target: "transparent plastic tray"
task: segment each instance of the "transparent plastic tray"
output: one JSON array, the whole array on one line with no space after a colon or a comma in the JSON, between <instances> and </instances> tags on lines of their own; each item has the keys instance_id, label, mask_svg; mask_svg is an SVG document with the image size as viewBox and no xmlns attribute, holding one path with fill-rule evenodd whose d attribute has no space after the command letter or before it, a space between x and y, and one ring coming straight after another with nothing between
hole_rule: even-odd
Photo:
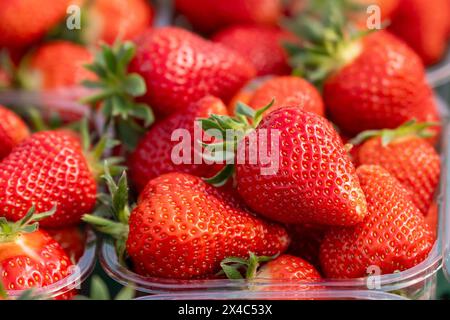
<instances>
[{"instance_id":1,"label":"transparent plastic tray","mask_svg":"<svg viewBox=\"0 0 450 320\"><path fill-rule=\"evenodd\" d=\"M265 291L233 291L225 292L221 291L194 292L174 294L166 294L146 296L135 299L137 300L221 300L407 300L407 298L398 295L377 291L366 291L349 290L345 291L341 290L309 290L311 291L295 292Z\"/></svg>"},{"instance_id":2,"label":"transparent plastic tray","mask_svg":"<svg viewBox=\"0 0 450 320\"><path fill-rule=\"evenodd\" d=\"M442 173L437 201L439 206L439 216L438 235L435 245L426 260L412 268L398 273L383 275L379 277L377 290L401 295L413 299L435 299L437 272L441 267L443 260L448 261L444 269L450 265L449 257L450 231L450 205L448 201L448 191L447 187L450 180L450 126L445 109L445 105L441 100L439 104L445 118L442 133L442 144L441 148L442 164ZM290 293L296 290L301 291L299 284L282 281L264 280L253 281L249 283L241 280L178 280L144 277L139 275L119 264L112 240L105 238L102 242L100 250L100 262L107 274L123 285L134 284L140 294L175 293L182 291L201 291L245 290L253 289L274 291L281 286L289 289ZM367 278L357 278L359 279L341 280L327 279L321 282L301 283L317 290L327 289L334 292L342 290L363 291L368 289Z\"/></svg>"},{"instance_id":3,"label":"transparent plastic tray","mask_svg":"<svg viewBox=\"0 0 450 320\"><path fill-rule=\"evenodd\" d=\"M85 249L83 254L80 258L72 272L69 276L57 282L45 287L33 289L33 294L47 298L55 298L75 289L80 289L81 284L86 280L91 273L95 265L97 249L97 239L95 233L90 228L86 228L86 236ZM21 295L24 291L8 291L8 295L13 298Z\"/></svg>"}]
</instances>

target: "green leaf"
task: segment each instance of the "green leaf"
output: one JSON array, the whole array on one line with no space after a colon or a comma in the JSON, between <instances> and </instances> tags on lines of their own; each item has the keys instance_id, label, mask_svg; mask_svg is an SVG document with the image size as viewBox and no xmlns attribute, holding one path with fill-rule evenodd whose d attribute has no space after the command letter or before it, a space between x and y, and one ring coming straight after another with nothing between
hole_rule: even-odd
<instances>
[{"instance_id":1,"label":"green leaf","mask_svg":"<svg viewBox=\"0 0 450 320\"><path fill-rule=\"evenodd\" d=\"M234 172L234 165L228 164L220 171L214 176L210 178L204 178L205 181L210 184L216 187L220 187L226 184L229 179L233 176Z\"/></svg>"},{"instance_id":2,"label":"green leaf","mask_svg":"<svg viewBox=\"0 0 450 320\"><path fill-rule=\"evenodd\" d=\"M108 288L101 278L99 276L95 275L94 275L91 280L90 297L93 300L111 300L111 299Z\"/></svg>"},{"instance_id":3,"label":"green leaf","mask_svg":"<svg viewBox=\"0 0 450 320\"><path fill-rule=\"evenodd\" d=\"M133 285L129 284L123 288L117 295L114 300L132 300L135 296L135 289Z\"/></svg>"},{"instance_id":4,"label":"green leaf","mask_svg":"<svg viewBox=\"0 0 450 320\"><path fill-rule=\"evenodd\" d=\"M155 118L152 110L148 105L144 104L135 104L133 108L130 110L130 114L134 116L135 118L140 119L144 121L144 125L145 127L149 127L154 122Z\"/></svg>"},{"instance_id":5,"label":"green leaf","mask_svg":"<svg viewBox=\"0 0 450 320\"><path fill-rule=\"evenodd\" d=\"M236 267L231 266L224 264L222 265L221 263L221 267L227 278L233 280L237 280L244 279L244 278L241 273L240 273Z\"/></svg>"},{"instance_id":6,"label":"green leaf","mask_svg":"<svg viewBox=\"0 0 450 320\"><path fill-rule=\"evenodd\" d=\"M239 101L237 104L235 113L238 115L242 115L246 117L253 118L255 115L255 110L250 107L247 105Z\"/></svg>"},{"instance_id":7,"label":"green leaf","mask_svg":"<svg viewBox=\"0 0 450 320\"><path fill-rule=\"evenodd\" d=\"M143 95L147 92L146 84L143 78L139 75L135 73L126 76L125 80L123 84L125 92L134 97L138 97Z\"/></svg>"}]
</instances>

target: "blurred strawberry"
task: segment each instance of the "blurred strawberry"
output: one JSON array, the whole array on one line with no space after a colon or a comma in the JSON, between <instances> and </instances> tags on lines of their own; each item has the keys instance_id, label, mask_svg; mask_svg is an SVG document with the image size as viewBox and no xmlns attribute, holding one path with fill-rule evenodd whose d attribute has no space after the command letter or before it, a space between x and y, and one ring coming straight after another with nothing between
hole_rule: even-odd
<instances>
[{"instance_id":1,"label":"blurred strawberry","mask_svg":"<svg viewBox=\"0 0 450 320\"><path fill-rule=\"evenodd\" d=\"M448 0L435 0L431 1L415 0L401 0L400 5L394 16L388 29L403 40L418 53L426 65L431 65L436 63L442 59L447 47L448 33L448 29L450 18L450 4Z\"/></svg>"},{"instance_id":2,"label":"blurred strawberry","mask_svg":"<svg viewBox=\"0 0 450 320\"><path fill-rule=\"evenodd\" d=\"M305 111L312 112L319 115L324 116L325 110L321 95L315 87L302 78L291 76L285 76L283 77L276 77L265 82L254 92L249 104L254 109L259 109L269 104L274 98L274 106L267 110L267 113L281 107L296 107Z\"/></svg>"},{"instance_id":3,"label":"blurred strawberry","mask_svg":"<svg viewBox=\"0 0 450 320\"><path fill-rule=\"evenodd\" d=\"M57 229L47 229L45 230L65 251L72 262L77 263L84 253L86 238L85 232L81 230L79 226L70 227Z\"/></svg>"},{"instance_id":4,"label":"blurred strawberry","mask_svg":"<svg viewBox=\"0 0 450 320\"><path fill-rule=\"evenodd\" d=\"M0 105L0 161L4 158L11 152L14 147L28 137L30 134L29 130L27 126L18 115L6 108Z\"/></svg>"},{"instance_id":5,"label":"blurred strawberry","mask_svg":"<svg viewBox=\"0 0 450 320\"><path fill-rule=\"evenodd\" d=\"M283 47L283 43L295 41L294 37L288 33L277 28L271 27L252 25L241 25L237 26L232 26L222 30L213 36L212 40L238 52L255 66L258 76L271 75L284 75L289 74L291 70L287 60L287 55Z\"/></svg>"},{"instance_id":6,"label":"blurred strawberry","mask_svg":"<svg viewBox=\"0 0 450 320\"><path fill-rule=\"evenodd\" d=\"M288 253L293 255L304 259L316 267L316 269L320 267L319 255L321 243L328 228L323 226L308 224L303 225L291 225L288 229L289 234L291 238L291 243L289 248Z\"/></svg>"},{"instance_id":7,"label":"blurred strawberry","mask_svg":"<svg viewBox=\"0 0 450 320\"><path fill-rule=\"evenodd\" d=\"M44 0L4 0L0 2L0 47L7 47L18 48L27 46L39 40L65 17L67 9L71 4L75 4L80 5L84 0Z\"/></svg>"},{"instance_id":8,"label":"blurred strawberry","mask_svg":"<svg viewBox=\"0 0 450 320\"><path fill-rule=\"evenodd\" d=\"M282 9L282 0L230 0L226 1L208 0L176 0L175 5L177 10L181 13L198 29L205 32L213 32L225 26L236 24L251 23L266 25L276 25L281 17Z\"/></svg>"}]
</instances>

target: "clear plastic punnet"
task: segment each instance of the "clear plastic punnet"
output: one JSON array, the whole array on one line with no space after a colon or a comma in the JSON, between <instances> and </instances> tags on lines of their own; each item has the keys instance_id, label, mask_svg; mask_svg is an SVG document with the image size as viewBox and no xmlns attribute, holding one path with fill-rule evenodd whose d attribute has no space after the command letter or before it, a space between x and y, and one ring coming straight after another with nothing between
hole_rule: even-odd
<instances>
[{"instance_id":1,"label":"clear plastic punnet","mask_svg":"<svg viewBox=\"0 0 450 320\"><path fill-rule=\"evenodd\" d=\"M95 265L97 248L97 241L95 233L88 227L86 230L86 236L84 252L77 262L77 264L73 266L71 274L57 282L45 287L33 289L33 295L48 299L57 298L64 294L74 290L80 289L81 284L86 280L91 273ZM22 291L6 291L11 298L18 297L24 292Z\"/></svg>"},{"instance_id":2,"label":"clear plastic punnet","mask_svg":"<svg viewBox=\"0 0 450 320\"><path fill-rule=\"evenodd\" d=\"M139 294L178 293L182 291L199 291L211 293L220 291L245 292L262 291L277 291L281 288L290 295L316 295L315 291L332 293L346 291L356 292L369 291L376 295L373 291L396 294L411 299L435 299L437 273L444 261L448 272L450 272L450 204L448 198L449 192L447 188L450 181L450 125L447 115L447 107L443 102L438 100L444 120L441 145L442 169L440 187L437 197L439 208L438 236L435 244L427 259L414 267L398 273L345 280L326 279L320 282L304 283L300 284L291 282L268 280L257 280L250 283L243 280L176 280L144 277L119 264L112 240L105 238L101 244L100 253L100 262L107 273L118 282L124 285L134 284ZM305 291L304 287L308 286L309 290ZM328 298L340 298L338 296Z\"/></svg>"}]
</instances>

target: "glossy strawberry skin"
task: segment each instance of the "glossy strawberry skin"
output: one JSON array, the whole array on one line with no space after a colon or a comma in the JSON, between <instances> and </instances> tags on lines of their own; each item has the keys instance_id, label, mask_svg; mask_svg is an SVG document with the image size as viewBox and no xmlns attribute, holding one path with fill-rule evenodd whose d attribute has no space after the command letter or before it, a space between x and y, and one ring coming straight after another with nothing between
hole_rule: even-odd
<instances>
[{"instance_id":1,"label":"glossy strawberry skin","mask_svg":"<svg viewBox=\"0 0 450 320\"><path fill-rule=\"evenodd\" d=\"M137 206L131 213L129 224L129 234L127 242L127 251L132 260L135 271L142 275L174 279L188 279L209 277L220 271L220 263L224 258L232 256L247 258L249 251L259 255L272 255L283 252L289 244L289 238L283 227L264 221L250 213L234 195L223 192L204 182L201 178L181 173L170 173L151 180L141 194Z\"/></svg>"},{"instance_id":2,"label":"glossy strawberry skin","mask_svg":"<svg viewBox=\"0 0 450 320\"><path fill-rule=\"evenodd\" d=\"M262 26L248 25L241 25L239 26L232 26L221 31L213 36L212 40L240 53L244 57L254 65L257 71L257 76L274 75L288 75L291 71L287 61L288 57L282 45L284 42L288 42L293 40L290 34L276 28Z\"/></svg>"},{"instance_id":3,"label":"glossy strawberry skin","mask_svg":"<svg viewBox=\"0 0 450 320\"><path fill-rule=\"evenodd\" d=\"M234 95L249 80L255 75L255 71L249 62L236 53L218 44L213 43L183 29L171 27L156 29L150 29L136 39L137 49L136 55L130 65L130 71L139 73L145 80L147 87L147 92L143 100L150 105L158 115L165 116L185 109L192 103L207 95L213 95L228 103Z\"/></svg>"},{"instance_id":4,"label":"glossy strawberry skin","mask_svg":"<svg viewBox=\"0 0 450 320\"><path fill-rule=\"evenodd\" d=\"M332 121L347 134L352 136L362 131L371 129L396 128L408 120L415 118L420 121L425 110L435 111L436 106L432 96L432 92L425 80L425 71L422 63L417 55L403 43L385 31L380 31L365 37L361 44L361 52L355 59L326 80L323 92L324 101Z\"/></svg>"},{"instance_id":5,"label":"glossy strawberry skin","mask_svg":"<svg viewBox=\"0 0 450 320\"><path fill-rule=\"evenodd\" d=\"M229 25L241 24L245 24L276 25L281 17L282 3L280 0L230 0L226 1L206 0L176 0L175 4L177 10L185 16L194 27L205 32L212 32Z\"/></svg>"},{"instance_id":6,"label":"glossy strawberry skin","mask_svg":"<svg viewBox=\"0 0 450 320\"><path fill-rule=\"evenodd\" d=\"M365 193L368 205L369 213L362 223L352 228L336 228L329 231L322 242L320 257L322 269L326 276L330 278L354 278L367 276L367 267L374 266L379 267L382 274L387 274L408 269L416 265L425 259L432 248L434 239L421 213L413 204L398 181L385 170L378 166L361 166L357 170L361 185Z\"/></svg>"},{"instance_id":7,"label":"glossy strawberry skin","mask_svg":"<svg viewBox=\"0 0 450 320\"><path fill-rule=\"evenodd\" d=\"M0 2L0 21L3 21L0 25L0 47L11 47L16 48L24 47L33 43L40 39L52 28L65 17L67 8L71 4L81 3L83 1L63 0L42 1L40 0L10 0Z\"/></svg>"},{"instance_id":8,"label":"glossy strawberry skin","mask_svg":"<svg viewBox=\"0 0 450 320\"><path fill-rule=\"evenodd\" d=\"M59 244L44 231L37 231L29 234L21 234L16 240L0 243L0 276L4 284L6 289L12 291L47 286L59 281L69 275L72 264L69 258ZM70 298L71 294L64 296Z\"/></svg>"},{"instance_id":9,"label":"glossy strawberry skin","mask_svg":"<svg viewBox=\"0 0 450 320\"><path fill-rule=\"evenodd\" d=\"M438 186L440 175L440 160L439 156L432 146L424 139L417 137L410 137L391 142L388 146L382 146L380 138L373 138L364 143L359 150L358 158L360 164L371 165L379 165L385 169L401 183L408 191L413 202L421 211L425 216L427 214Z\"/></svg>"},{"instance_id":10,"label":"glossy strawberry skin","mask_svg":"<svg viewBox=\"0 0 450 320\"><path fill-rule=\"evenodd\" d=\"M5 217L11 221L16 221L23 217L32 205L36 206L36 212L45 212L57 205L57 210L54 215L41 221L40 225L46 227L57 227L66 226L78 223L82 215L93 210L96 200L96 183L95 178L82 151L79 139L74 133L66 131L45 131L34 134L19 145L0 163L0 216Z\"/></svg>"},{"instance_id":11,"label":"glossy strawberry skin","mask_svg":"<svg viewBox=\"0 0 450 320\"><path fill-rule=\"evenodd\" d=\"M448 30L448 26L450 18L450 3L446 0L435 0L430 2L419 0L401 0L400 5L395 14L392 18L392 22L389 26L389 30L400 38L407 42L410 47L414 49L426 65L431 65L436 63L441 60L447 48Z\"/></svg>"},{"instance_id":12,"label":"glossy strawberry skin","mask_svg":"<svg viewBox=\"0 0 450 320\"><path fill-rule=\"evenodd\" d=\"M265 264L258 272L256 279L272 279L277 280L300 281L316 282L321 280L322 278L320 274L311 264L304 260L298 257L286 254L284 254Z\"/></svg>"},{"instance_id":13,"label":"glossy strawberry skin","mask_svg":"<svg viewBox=\"0 0 450 320\"><path fill-rule=\"evenodd\" d=\"M32 78L34 88L39 89L54 89L73 86L80 85L83 80L95 80L95 75L83 66L93 61L93 56L89 50L82 46L66 41L55 41L41 45L31 56L29 64L29 71Z\"/></svg>"},{"instance_id":14,"label":"glossy strawberry skin","mask_svg":"<svg viewBox=\"0 0 450 320\"><path fill-rule=\"evenodd\" d=\"M266 137L258 135L261 130L267 130L267 137L279 131L279 143L278 170L269 174L263 175L261 169L269 166L262 165L259 158L255 165L249 162L249 136L244 139L238 146L238 154L246 155L245 159L239 159L236 168L236 179L238 191L246 203L256 212L276 221L295 224L310 223L348 226L361 222L366 214L366 205L364 197L355 173L355 169L343 146L341 139L332 126L325 118L296 108L281 108L270 113L264 118L254 133L257 144L250 146L250 148L258 148Z\"/></svg>"},{"instance_id":15,"label":"glossy strawberry skin","mask_svg":"<svg viewBox=\"0 0 450 320\"><path fill-rule=\"evenodd\" d=\"M252 108L259 109L269 104L274 98L274 106L267 111L269 112L281 107L296 107L306 111L315 113L324 117L325 110L323 101L317 89L305 80L299 77L287 76L276 77L265 82L255 91L249 103Z\"/></svg>"},{"instance_id":16,"label":"glossy strawberry skin","mask_svg":"<svg viewBox=\"0 0 450 320\"><path fill-rule=\"evenodd\" d=\"M131 0L127 1L119 0L96 0L88 7L89 21L92 25L88 25L88 36L92 42L104 42L111 45L118 39L123 40L130 40L142 32L153 24L154 14L154 10L148 1L142 0Z\"/></svg>"},{"instance_id":17,"label":"glossy strawberry skin","mask_svg":"<svg viewBox=\"0 0 450 320\"><path fill-rule=\"evenodd\" d=\"M14 147L28 137L30 133L27 126L18 115L4 107L0 105L0 161L9 154Z\"/></svg>"},{"instance_id":18,"label":"glossy strawberry skin","mask_svg":"<svg viewBox=\"0 0 450 320\"><path fill-rule=\"evenodd\" d=\"M199 164L194 163L195 142L194 132L194 128L200 129L195 121L200 118L207 118L212 114L223 115L227 115L227 110L224 104L218 99L211 96L207 96L192 104L184 111L176 113L161 121L152 126L148 133L141 139L138 145L128 159L131 180L136 188L141 191L151 179L155 178L163 174L173 172L182 172L201 177L211 177L220 170L221 166L215 165L208 165L202 160ZM180 145L181 141L172 141L172 134L177 130L185 130L190 134L191 160L188 164L174 164L172 157L172 153L177 145Z\"/></svg>"}]
</instances>

